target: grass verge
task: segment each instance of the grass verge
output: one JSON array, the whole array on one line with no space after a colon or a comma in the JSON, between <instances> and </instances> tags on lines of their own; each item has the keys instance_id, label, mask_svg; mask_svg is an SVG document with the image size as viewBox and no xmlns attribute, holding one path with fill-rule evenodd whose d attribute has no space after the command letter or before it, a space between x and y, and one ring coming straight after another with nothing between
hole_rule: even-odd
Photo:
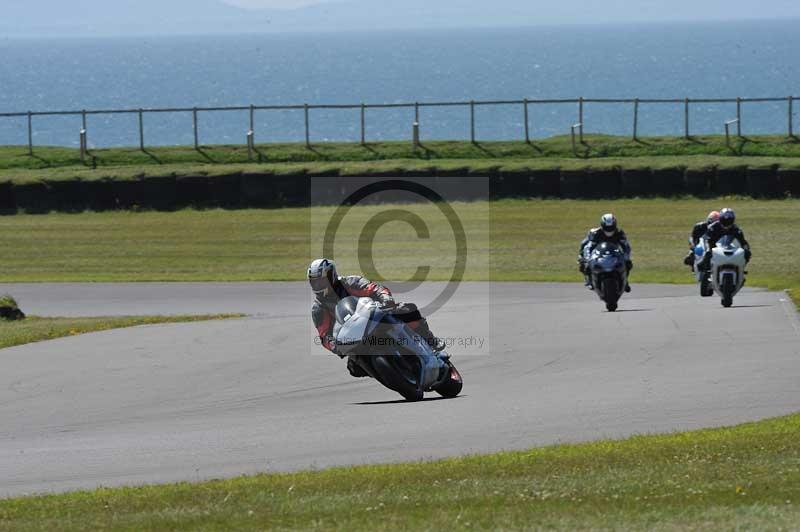
<instances>
[{"instance_id":1,"label":"grass verge","mask_svg":"<svg viewBox=\"0 0 800 532\"><path fill-rule=\"evenodd\" d=\"M562 136L538 140L530 144L523 142L494 142L434 141L416 149L408 142L371 143L364 146L357 143L322 143L309 148L302 144L274 144L257 146L257 159L249 161L246 148L239 146L168 147L149 148L144 152L134 148L92 149L96 169L91 168L90 159L82 163L78 149L47 147L36 148L33 156L28 155L27 147L0 147L0 181L53 180L79 178L85 180L105 178L123 179L146 176L214 174L244 171L272 172L277 174L336 173L343 175L366 174L377 172L422 171L431 169L482 172L499 169L512 170L545 168L622 167L628 168L681 166L694 168L777 165L800 169L800 141L776 136L763 136L738 139L729 147L722 136L694 137L688 140L681 137L651 137L634 141L629 138L601 135L587 135L576 156L568 136Z\"/></svg>"},{"instance_id":2,"label":"grass verge","mask_svg":"<svg viewBox=\"0 0 800 532\"><path fill-rule=\"evenodd\" d=\"M310 529L342 530L549 529L635 529L648 530L793 529L800 520L800 414L728 428L573 445L563 445L519 452L451 459L440 462L342 468L319 472L268 475L202 483L116 489L0 501L0 530L82 529L149 530L287 530Z\"/></svg>"},{"instance_id":3,"label":"grass verge","mask_svg":"<svg viewBox=\"0 0 800 532\"><path fill-rule=\"evenodd\" d=\"M182 316L113 317L63 318L52 318L32 317L19 321L8 321L0 320L0 349L64 337L108 330L146 325L170 323L180 323L235 318L242 315L229 315ZM0 519L0 527L3 525Z\"/></svg>"}]
</instances>

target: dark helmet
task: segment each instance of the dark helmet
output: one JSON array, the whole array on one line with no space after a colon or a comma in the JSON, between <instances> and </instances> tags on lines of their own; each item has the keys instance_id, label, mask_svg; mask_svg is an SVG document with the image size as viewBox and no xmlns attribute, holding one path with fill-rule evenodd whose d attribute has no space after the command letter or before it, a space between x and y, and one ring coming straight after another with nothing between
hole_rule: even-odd
<instances>
[{"instance_id":1,"label":"dark helmet","mask_svg":"<svg viewBox=\"0 0 800 532\"><path fill-rule=\"evenodd\" d=\"M725 228L729 228L733 226L735 222L736 218L735 212L729 208L724 208L720 213L719 223Z\"/></svg>"},{"instance_id":2,"label":"dark helmet","mask_svg":"<svg viewBox=\"0 0 800 532\"><path fill-rule=\"evenodd\" d=\"M618 228L616 218L613 214L609 213L601 216L601 228L608 237L612 236L616 233Z\"/></svg>"},{"instance_id":3,"label":"dark helmet","mask_svg":"<svg viewBox=\"0 0 800 532\"><path fill-rule=\"evenodd\" d=\"M324 259L318 259L311 263L308 270L308 279L311 286L312 290L317 297L324 297L332 294L335 284L338 280L338 277L335 264L332 260Z\"/></svg>"}]
</instances>

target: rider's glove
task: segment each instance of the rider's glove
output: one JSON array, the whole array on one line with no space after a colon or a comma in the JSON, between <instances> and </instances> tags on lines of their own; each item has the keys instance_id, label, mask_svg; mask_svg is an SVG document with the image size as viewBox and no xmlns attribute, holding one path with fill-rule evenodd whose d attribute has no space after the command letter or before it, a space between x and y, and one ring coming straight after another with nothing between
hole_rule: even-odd
<instances>
[{"instance_id":1,"label":"rider's glove","mask_svg":"<svg viewBox=\"0 0 800 532\"><path fill-rule=\"evenodd\" d=\"M398 305L396 301L394 299L390 298L385 298L380 301L380 307L383 309L387 310L391 310L395 309Z\"/></svg>"},{"instance_id":2,"label":"rider's glove","mask_svg":"<svg viewBox=\"0 0 800 532\"><path fill-rule=\"evenodd\" d=\"M752 252L748 249L745 249L745 258L748 263L750 261L752 256Z\"/></svg>"}]
</instances>

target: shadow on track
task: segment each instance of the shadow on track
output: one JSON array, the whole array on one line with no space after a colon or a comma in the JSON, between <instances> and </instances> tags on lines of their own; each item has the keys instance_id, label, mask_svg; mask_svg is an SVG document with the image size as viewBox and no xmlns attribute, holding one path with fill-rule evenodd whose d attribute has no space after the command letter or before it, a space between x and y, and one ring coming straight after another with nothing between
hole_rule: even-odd
<instances>
[{"instance_id":1,"label":"shadow on track","mask_svg":"<svg viewBox=\"0 0 800 532\"><path fill-rule=\"evenodd\" d=\"M413 404L413 402L408 401L404 399L400 399L396 400L382 401L367 402L351 403L351 405L358 406L385 405L402 404ZM420 401L415 402L418 403L440 401L458 399L462 397L467 397L464 395L460 395L450 399L443 397L433 397L425 398Z\"/></svg>"}]
</instances>

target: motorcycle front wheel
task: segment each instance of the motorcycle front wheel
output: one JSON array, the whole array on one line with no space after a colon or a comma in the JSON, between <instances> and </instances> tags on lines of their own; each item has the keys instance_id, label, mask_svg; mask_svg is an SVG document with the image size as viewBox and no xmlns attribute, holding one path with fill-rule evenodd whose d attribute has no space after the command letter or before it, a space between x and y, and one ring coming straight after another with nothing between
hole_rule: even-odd
<instances>
[{"instance_id":1,"label":"motorcycle front wheel","mask_svg":"<svg viewBox=\"0 0 800 532\"><path fill-rule=\"evenodd\" d=\"M463 388L463 379L455 366L448 362L448 374L444 381L436 387L435 391L443 397L448 398L455 398L460 394Z\"/></svg>"},{"instance_id":2,"label":"motorcycle front wheel","mask_svg":"<svg viewBox=\"0 0 800 532\"><path fill-rule=\"evenodd\" d=\"M603 299L606 303L606 307L609 312L614 312L618 309L619 288L616 279L609 278L604 280L602 284L603 294Z\"/></svg>"},{"instance_id":3,"label":"motorcycle front wheel","mask_svg":"<svg viewBox=\"0 0 800 532\"><path fill-rule=\"evenodd\" d=\"M733 300L733 295L735 288L733 280L730 275L726 275L723 279L722 286L720 287L722 294L722 303L723 307L728 308L732 306Z\"/></svg>"}]
</instances>

